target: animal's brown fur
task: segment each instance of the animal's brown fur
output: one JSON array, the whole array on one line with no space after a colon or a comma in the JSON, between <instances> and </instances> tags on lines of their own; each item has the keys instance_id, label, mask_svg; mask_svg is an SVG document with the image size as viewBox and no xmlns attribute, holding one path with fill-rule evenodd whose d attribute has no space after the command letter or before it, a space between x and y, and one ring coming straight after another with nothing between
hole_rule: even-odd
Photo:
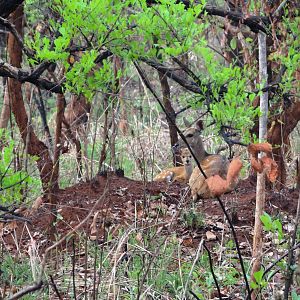
<instances>
[{"instance_id":1,"label":"animal's brown fur","mask_svg":"<svg viewBox=\"0 0 300 300\"><path fill-rule=\"evenodd\" d=\"M187 183L189 179L193 169L192 162L192 158L191 154L187 148L183 148L182 150L181 148L181 157L183 164L183 166L176 167L165 169L154 178L154 181L166 181L170 182L172 181L176 181L184 183Z\"/></svg>"}]
</instances>

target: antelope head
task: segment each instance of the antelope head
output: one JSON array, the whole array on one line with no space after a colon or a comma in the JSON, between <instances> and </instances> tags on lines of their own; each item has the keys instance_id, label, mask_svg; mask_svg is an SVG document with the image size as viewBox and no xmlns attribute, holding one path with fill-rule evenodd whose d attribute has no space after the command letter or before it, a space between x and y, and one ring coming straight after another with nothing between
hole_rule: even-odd
<instances>
[{"instance_id":1,"label":"antelope head","mask_svg":"<svg viewBox=\"0 0 300 300\"><path fill-rule=\"evenodd\" d=\"M192 156L188 148L184 148L180 149L180 152L183 165L190 165L192 162Z\"/></svg>"},{"instance_id":2,"label":"antelope head","mask_svg":"<svg viewBox=\"0 0 300 300\"><path fill-rule=\"evenodd\" d=\"M201 161L207 154L207 152L205 151L201 135L201 133L203 129L203 124L202 120L197 121L194 125L190 125L184 117L184 122L187 127L183 134L190 147L191 147L198 160ZM185 142L181 139L179 139L178 143L173 146L174 151L179 151L179 149L183 148L187 147L186 146Z\"/></svg>"}]
</instances>

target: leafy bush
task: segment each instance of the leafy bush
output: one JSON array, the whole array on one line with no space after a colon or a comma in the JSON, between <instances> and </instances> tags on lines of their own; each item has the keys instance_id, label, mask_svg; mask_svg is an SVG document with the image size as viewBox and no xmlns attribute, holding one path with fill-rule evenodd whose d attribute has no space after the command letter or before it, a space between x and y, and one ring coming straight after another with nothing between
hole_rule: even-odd
<instances>
[{"instance_id":1,"label":"leafy bush","mask_svg":"<svg viewBox=\"0 0 300 300\"><path fill-rule=\"evenodd\" d=\"M33 178L25 171L21 170L21 166L16 167L14 163L15 149L15 143L10 140L2 149L0 153L0 203L7 204L14 202L18 202L22 200L22 195L24 188L34 182ZM20 170L17 169L20 168Z\"/></svg>"}]
</instances>

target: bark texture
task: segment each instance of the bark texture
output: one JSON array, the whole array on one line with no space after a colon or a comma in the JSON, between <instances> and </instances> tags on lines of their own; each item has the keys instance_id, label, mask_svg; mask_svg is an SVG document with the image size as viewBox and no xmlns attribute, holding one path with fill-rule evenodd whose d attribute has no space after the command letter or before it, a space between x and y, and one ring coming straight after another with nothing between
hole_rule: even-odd
<instances>
[{"instance_id":1,"label":"bark texture","mask_svg":"<svg viewBox=\"0 0 300 300\"><path fill-rule=\"evenodd\" d=\"M284 186L286 182L287 176L285 163L284 158L284 153L285 151L284 146L289 144L289 135L294 129L297 125L300 120L300 101L295 101L290 107L282 112L281 115L274 120L268 133L268 140L271 144L277 146L273 150L274 158L278 165L278 176L279 188Z\"/></svg>"},{"instance_id":2,"label":"bark texture","mask_svg":"<svg viewBox=\"0 0 300 300\"><path fill-rule=\"evenodd\" d=\"M251 272L251 280L255 281L254 277L254 273L259 271L261 267L262 252L263 248L262 229L262 225L260 217L263 213L265 205L265 175L263 171L262 173L257 175L256 203L255 216L253 243L252 258L253 256L253 264ZM267 67L266 37L265 33L258 33L259 53L259 79L261 84L266 85L268 80ZM260 105L261 115L259 119L259 141L264 142L267 137L268 104L268 92L264 92L260 98ZM255 300L257 296L255 292L253 292L250 299Z\"/></svg>"},{"instance_id":3,"label":"bark texture","mask_svg":"<svg viewBox=\"0 0 300 300\"><path fill-rule=\"evenodd\" d=\"M37 164L39 170L44 192L50 192L52 188L50 184L52 175L53 164L46 145L38 139L32 128L27 126L28 122L28 118L23 99L21 83L15 79L9 78L8 81L8 91L11 104L11 108L24 143L26 143L26 138L29 134L28 154L38 157ZM12 34L9 34L8 39L8 49L10 64L15 67L20 68L22 60L22 50ZM11 20L14 24L20 35L23 35L23 6L19 6L11 16L12 20Z\"/></svg>"},{"instance_id":4,"label":"bark texture","mask_svg":"<svg viewBox=\"0 0 300 300\"><path fill-rule=\"evenodd\" d=\"M164 73L160 72L158 72L162 91L163 99L163 103L166 110L171 118L171 120L170 121L167 117L167 122L169 127L169 131L171 144L171 148L176 144L178 143L178 137L176 128L173 124L177 123L176 122L176 115L171 103L170 98L170 89L167 77ZM175 166L179 164L177 163L182 161L179 154L174 154L173 152L173 162Z\"/></svg>"}]
</instances>

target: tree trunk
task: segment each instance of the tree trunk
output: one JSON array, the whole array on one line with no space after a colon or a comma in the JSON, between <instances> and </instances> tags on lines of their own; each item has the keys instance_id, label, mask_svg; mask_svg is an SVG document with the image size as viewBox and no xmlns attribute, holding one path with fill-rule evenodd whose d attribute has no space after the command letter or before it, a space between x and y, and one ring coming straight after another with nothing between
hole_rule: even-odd
<instances>
[{"instance_id":1,"label":"tree trunk","mask_svg":"<svg viewBox=\"0 0 300 300\"><path fill-rule=\"evenodd\" d=\"M78 95L72 95L71 100L66 107L64 114L63 127L63 132L65 138L62 143L66 140L68 144L70 140L75 146L76 150L77 170L77 175L78 179L82 178L83 173L82 166L82 149L80 140L79 136L85 136L86 134L85 130L81 128L84 128L88 120L88 116L90 112L91 106L87 99L82 95L76 96ZM68 152L68 145L64 151L64 152Z\"/></svg>"},{"instance_id":2,"label":"tree trunk","mask_svg":"<svg viewBox=\"0 0 300 300\"><path fill-rule=\"evenodd\" d=\"M102 170L102 166L106 158L107 149L108 139L109 139L108 132L108 103L109 95L107 94L105 94L103 100L104 121L103 130L102 141L102 145L99 162L98 171L98 173L99 175Z\"/></svg>"},{"instance_id":3,"label":"tree trunk","mask_svg":"<svg viewBox=\"0 0 300 300\"><path fill-rule=\"evenodd\" d=\"M169 131L171 144L171 149L178 141L178 137L177 133L176 128L173 124L177 123L176 122L176 116L170 100L170 89L167 77L164 73L160 72L158 72L162 91L163 99L163 103L166 110L171 118L171 121L167 116L167 122L169 127ZM181 158L179 154L174 154L174 152L172 152L173 156L173 162L175 166L178 165L178 162L181 162Z\"/></svg>"},{"instance_id":4,"label":"tree trunk","mask_svg":"<svg viewBox=\"0 0 300 300\"><path fill-rule=\"evenodd\" d=\"M8 81L8 90L11 106L11 108L24 143L26 143L26 137L28 133L29 135L28 154L38 157L37 164L39 170L44 192L49 193L52 188L50 184L53 168L53 164L49 154L48 149L45 144L38 139L34 132L32 127L27 128L28 118L26 110L24 105L22 93L21 84L19 81L9 78ZM12 34L9 34L8 39L8 50L10 62L14 67L21 67L22 55L22 50ZM23 33L23 6L19 6L16 11L12 14L11 19L12 22L21 36Z\"/></svg>"},{"instance_id":5,"label":"tree trunk","mask_svg":"<svg viewBox=\"0 0 300 300\"><path fill-rule=\"evenodd\" d=\"M57 107L56 120L55 141L54 153L54 157L53 161L54 165L51 181L51 183L54 187L58 188L59 184L58 185L59 173L59 159L61 151L62 145L61 146L62 138L62 127L64 115L65 105L65 99L63 94L58 94L57 97Z\"/></svg>"},{"instance_id":6,"label":"tree trunk","mask_svg":"<svg viewBox=\"0 0 300 300\"><path fill-rule=\"evenodd\" d=\"M47 121L47 117L43 99L41 89L39 88L35 88L37 89L37 93L35 96L36 104L40 114L42 121L44 131L47 139L48 145L47 145L52 152L53 150L53 146L52 139L49 127Z\"/></svg>"},{"instance_id":7,"label":"tree trunk","mask_svg":"<svg viewBox=\"0 0 300 300\"><path fill-rule=\"evenodd\" d=\"M281 187L285 185L287 175L286 170L284 158L284 145L288 143L288 139L290 134L294 129L297 125L300 120L300 101L295 101L289 108L283 111L279 117L277 115L276 120L274 120L268 133L268 140L272 145L276 145L273 150L274 158L278 165L278 180Z\"/></svg>"},{"instance_id":8,"label":"tree trunk","mask_svg":"<svg viewBox=\"0 0 300 300\"><path fill-rule=\"evenodd\" d=\"M263 213L265 205L265 176L264 172L257 175L256 203L255 216L254 234L253 241L253 250L252 254L253 260L253 264L251 272L251 280L254 281L254 273L259 271L261 267L261 262L263 245L262 232L262 225L260 217ZM267 84L268 75L267 74L267 62L266 39L266 35L260 31L258 35L259 49L259 77L261 86ZM264 92L260 98L260 105L261 115L259 119L259 141L262 142L266 140L267 136L268 105L268 93ZM256 293L254 292L251 296L252 300L256 299Z\"/></svg>"},{"instance_id":9,"label":"tree trunk","mask_svg":"<svg viewBox=\"0 0 300 300\"><path fill-rule=\"evenodd\" d=\"M112 109L111 120L111 135L109 140L110 152L110 164L113 170L116 171L117 166L116 149L115 144L117 133L117 124L116 115L117 107L116 109L113 105ZM110 99L113 101L116 99Z\"/></svg>"}]
</instances>

